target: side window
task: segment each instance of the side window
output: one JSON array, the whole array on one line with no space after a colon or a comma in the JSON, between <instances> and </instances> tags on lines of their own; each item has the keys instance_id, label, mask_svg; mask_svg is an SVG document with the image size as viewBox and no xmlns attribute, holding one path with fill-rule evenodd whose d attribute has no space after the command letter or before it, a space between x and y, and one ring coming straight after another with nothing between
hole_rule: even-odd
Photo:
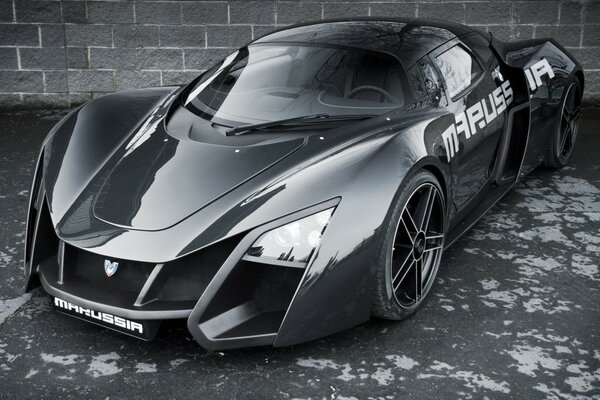
<instances>
[{"instance_id":1,"label":"side window","mask_svg":"<svg viewBox=\"0 0 600 400\"><path fill-rule=\"evenodd\" d=\"M460 45L456 45L435 58L437 64L446 82L449 96L454 99L459 94L469 87L483 72L481 67L477 61Z\"/></svg>"}]
</instances>

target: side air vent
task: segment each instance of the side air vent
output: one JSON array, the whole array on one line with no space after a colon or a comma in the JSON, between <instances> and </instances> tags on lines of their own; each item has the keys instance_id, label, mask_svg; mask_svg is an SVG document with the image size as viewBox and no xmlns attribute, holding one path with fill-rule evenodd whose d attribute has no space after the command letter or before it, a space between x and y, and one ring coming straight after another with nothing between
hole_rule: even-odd
<instances>
[{"instance_id":1,"label":"side air vent","mask_svg":"<svg viewBox=\"0 0 600 400\"><path fill-rule=\"evenodd\" d=\"M292 223L304 226L298 229L308 234L323 232L339 199L335 198L302 210L296 213L260 226L247 233L235 248L216 274L195 306L188 319L187 326L194 339L206 349L222 349L273 344L307 270L318 251L318 242L303 247L299 245L274 247L269 237L282 228ZM288 255L295 254L294 249L301 249L298 261L287 260Z\"/></svg>"},{"instance_id":2,"label":"side air vent","mask_svg":"<svg viewBox=\"0 0 600 400\"><path fill-rule=\"evenodd\" d=\"M44 193L42 189L42 169L43 151L41 151L36 164L29 199L28 214L27 219L25 244L24 265L26 284L26 291L29 291L39 285L39 282L34 271L31 270L35 265L32 261L32 251L37 233L37 226L42 209L45 205L44 198Z\"/></svg>"},{"instance_id":3,"label":"side air vent","mask_svg":"<svg viewBox=\"0 0 600 400\"><path fill-rule=\"evenodd\" d=\"M37 209L33 213L35 216L35 221L31 230L31 235L28 241L31 244L26 245L28 255L25 266L27 278L26 289L28 291L39 285L36 268L44 261L52 258L53 262L57 263L57 257L59 241L54 230L46 201L42 194L40 194L41 200L38 201Z\"/></svg>"},{"instance_id":4,"label":"side air vent","mask_svg":"<svg viewBox=\"0 0 600 400\"><path fill-rule=\"evenodd\" d=\"M271 342L280 327L286 312L304 272L304 269L278 266L245 261L241 261L227 278L216 294L200 320L200 327L207 337L215 340L224 339L234 339L263 337Z\"/></svg>"}]
</instances>

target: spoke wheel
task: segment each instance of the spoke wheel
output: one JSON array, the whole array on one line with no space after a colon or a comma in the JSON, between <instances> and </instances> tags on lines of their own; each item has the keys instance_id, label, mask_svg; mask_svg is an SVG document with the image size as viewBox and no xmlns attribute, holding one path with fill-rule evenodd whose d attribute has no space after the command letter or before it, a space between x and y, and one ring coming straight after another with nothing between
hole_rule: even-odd
<instances>
[{"instance_id":1,"label":"spoke wheel","mask_svg":"<svg viewBox=\"0 0 600 400\"><path fill-rule=\"evenodd\" d=\"M547 167L559 169L567 165L572 153L577 135L579 122L581 113L581 91L580 86L577 80L572 80L566 87L560 109L560 119L558 123L557 129L553 135L545 157L544 163Z\"/></svg>"},{"instance_id":2,"label":"spoke wheel","mask_svg":"<svg viewBox=\"0 0 600 400\"><path fill-rule=\"evenodd\" d=\"M372 311L372 315L391 320L404 320L415 314L424 304L433 286L443 251L446 223L444 192L436 176L428 170L415 170L406 176L402 184L398 189L386 217L381 227L381 239L377 261L376 280Z\"/></svg>"},{"instance_id":3,"label":"spoke wheel","mask_svg":"<svg viewBox=\"0 0 600 400\"><path fill-rule=\"evenodd\" d=\"M581 98L579 86L577 83L573 82L568 88L562 108L561 113L560 128L557 142L555 143L559 146L555 149L561 164L566 164L572 152L577 134L581 108L580 102Z\"/></svg>"},{"instance_id":4,"label":"spoke wheel","mask_svg":"<svg viewBox=\"0 0 600 400\"><path fill-rule=\"evenodd\" d=\"M443 229L444 213L442 196L437 186L428 182L420 185L413 191L402 210L396 231L391 257L390 280L394 299L400 307L408 309L416 307L427 292L437 271L442 253L444 240Z\"/></svg>"}]
</instances>

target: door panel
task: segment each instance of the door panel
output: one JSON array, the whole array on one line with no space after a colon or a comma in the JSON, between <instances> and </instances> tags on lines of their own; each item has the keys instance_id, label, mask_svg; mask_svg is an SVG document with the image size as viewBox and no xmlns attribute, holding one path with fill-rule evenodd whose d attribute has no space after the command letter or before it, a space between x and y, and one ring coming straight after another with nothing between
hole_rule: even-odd
<instances>
[{"instance_id":1,"label":"door panel","mask_svg":"<svg viewBox=\"0 0 600 400\"><path fill-rule=\"evenodd\" d=\"M473 55L465 44L458 39L431 54L437 68L445 83L445 89L448 100L447 108L455 117L455 122L443 134L448 158L451 162L454 178L453 192L454 210L457 213L469 206L475 197L487 184L493 169L497 149L505 121L505 112L507 105L512 99L509 85L498 85L492 73L497 66L492 59L483 60Z\"/></svg>"}]
</instances>

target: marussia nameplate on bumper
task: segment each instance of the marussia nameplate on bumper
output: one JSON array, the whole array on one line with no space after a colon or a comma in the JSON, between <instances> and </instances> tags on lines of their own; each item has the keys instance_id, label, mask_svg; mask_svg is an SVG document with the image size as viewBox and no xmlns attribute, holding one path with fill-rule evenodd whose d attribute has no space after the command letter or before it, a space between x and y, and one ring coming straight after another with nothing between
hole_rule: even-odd
<instances>
[{"instance_id":1,"label":"marussia nameplate on bumper","mask_svg":"<svg viewBox=\"0 0 600 400\"><path fill-rule=\"evenodd\" d=\"M159 323L152 321L137 321L128 319L111 314L83 307L59 298L55 297L53 302L55 309L61 312L117 331L123 333L145 340L152 340L156 334Z\"/></svg>"}]
</instances>

